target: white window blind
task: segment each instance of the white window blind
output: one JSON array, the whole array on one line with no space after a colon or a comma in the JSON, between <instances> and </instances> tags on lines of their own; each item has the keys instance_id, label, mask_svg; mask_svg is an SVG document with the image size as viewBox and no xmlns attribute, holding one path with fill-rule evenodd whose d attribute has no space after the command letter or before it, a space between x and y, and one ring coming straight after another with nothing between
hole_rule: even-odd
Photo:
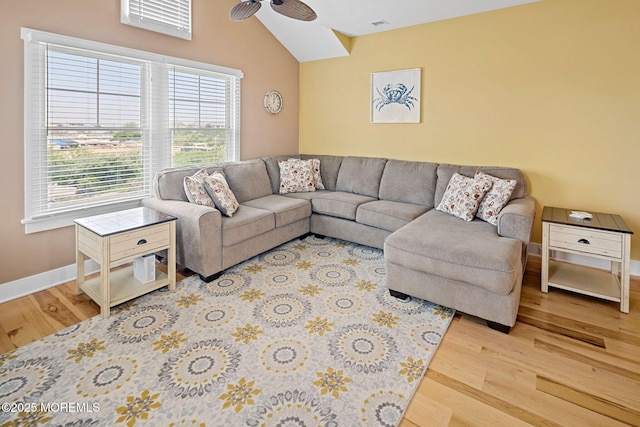
<instances>
[{"instance_id":1,"label":"white window blind","mask_svg":"<svg viewBox=\"0 0 640 427\"><path fill-rule=\"evenodd\" d=\"M22 35L25 42L25 223L28 232L69 225L72 218L139 204L140 199L151 195L153 174L165 167L239 159L240 71L196 62L31 30L23 28Z\"/></svg>"},{"instance_id":2,"label":"white window blind","mask_svg":"<svg viewBox=\"0 0 640 427\"><path fill-rule=\"evenodd\" d=\"M150 193L148 184L144 179L144 171L155 169L151 163L150 146L142 138L146 112L143 108L142 78L146 67L146 63L118 57L101 55L96 52L68 48L49 44L46 48L45 96L46 100L46 155L33 165L38 172L38 186L46 184L46 194L33 201L32 210L41 214L49 214L65 210L69 207L79 208L109 202L117 202L140 198Z\"/></svg>"},{"instance_id":3,"label":"white window blind","mask_svg":"<svg viewBox=\"0 0 640 427\"><path fill-rule=\"evenodd\" d=\"M192 68L174 66L169 71L169 125L171 129L173 158L173 164L177 166L205 163L210 160L239 157L236 152L238 144L233 124L239 116L238 103L227 101L240 98L240 87L237 80L232 81L220 74L203 72Z\"/></svg>"},{"instance_id":4,"label":"white window blind","mask_svg":"<svg viewBox=\"0 0 640 427\"><path fill-rule=\"evenodd\" d=\"M191 40L191 0L121 0L121 22L130 25L184 39Z\"/></svg>"}]
</instances>

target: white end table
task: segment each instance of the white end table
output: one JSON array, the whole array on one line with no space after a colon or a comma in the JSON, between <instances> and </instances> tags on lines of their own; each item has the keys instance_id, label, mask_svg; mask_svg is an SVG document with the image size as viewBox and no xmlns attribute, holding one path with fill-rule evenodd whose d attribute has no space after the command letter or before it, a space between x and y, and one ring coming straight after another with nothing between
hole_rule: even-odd
<instances>
[{"instance_id":1,"label":"white end table","mask_svg":"<svg viewBox=\"0 0 640 427\"><path fill-rule=\"evenodd\" d=\"M174 293L176 286L176 261L175 257L176 237L176 218L149 208L143 207L74 220L76 225L76 256L77 272L76 289L78 294L84 292L100 306L103 318L109 317L111 307L166 286ZM113 264L122 264L141 256L167 249L168 254L167 259L167 275L156 269L156 280L144 284L135 279L132 266L111 270ZM100 275L85 281L84 261L88 257L100 263Z\"/></svg>"},{"instance_id":2,"label":"white end table","mask_svg":"<svg viewBox=\"0 0 640 427\"><path fill-rule=\"evenodd\" d=\"M629 313L629 289L630 243L633 232L619 215L603 213L592 213L593 219L575 219L569 216L572 211L562 208L544 207L542 217L543 233L541 291L547 293L550 286L621 303L620 312ZM549 256L549 251L554 251L581 255L610 261L611 267L609 271L553 260Z\"/></svg>"}]
</instances>

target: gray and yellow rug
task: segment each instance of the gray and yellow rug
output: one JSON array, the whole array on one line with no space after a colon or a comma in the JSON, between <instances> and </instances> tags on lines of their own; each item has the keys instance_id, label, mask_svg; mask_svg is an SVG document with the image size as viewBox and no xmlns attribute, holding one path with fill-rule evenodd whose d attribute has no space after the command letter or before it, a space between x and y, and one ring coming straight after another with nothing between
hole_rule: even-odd
<instances>
[{"instance_id":1,"label":"gray and yellow rug","mask_svg":"<svg viewBox=\"0 0 640 427\"><path fill-rule=\"evenodd\" d=\"M310 238L295 240L228 270L222 277L208 284L193 276L181 282L176 293L157 291L118 308L108 320L98 316L0 357L0 426L28 425L123 426L145 425L162 426L202 425L213 426L397 426L452 317L453 310L419 300L400 301L389 296L385 283L384 255L378 250L337 240Z\"/></svg>"}]
</instances>

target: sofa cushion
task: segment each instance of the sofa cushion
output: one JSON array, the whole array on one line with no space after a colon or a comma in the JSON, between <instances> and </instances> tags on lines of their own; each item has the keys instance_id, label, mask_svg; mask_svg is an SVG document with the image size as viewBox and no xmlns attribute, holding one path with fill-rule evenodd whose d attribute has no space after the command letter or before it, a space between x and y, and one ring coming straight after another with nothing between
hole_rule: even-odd
<instances>
[{"instance_id":1,"label":"sofa cushion","mask_svg":"<svg viewBox=\"0 0 640 427\"><path fill-rule=\"evenodd\" d=\"M264 162L268 173L273 194L278 194L280 186L280 170L278 162L281 161L285 161L292 158L300 158L296 155L284 155L282 156L276 156L266 157L262 159Z\"/></svg>"},{"instance_id":2,"label":"sofa cushion","mask_svg":"<svg viewBox=\"0 0 640 427\"><path fill-rule=\"evenodd\" d=\"M360 205L377 199L367 196L343 192L327 192L312 198L312 211L315 213L328 215L347 219L351 220L355 220L357 210Z\"/></svg>"},{"instance_id":3,"label":"sofa cushion","mask_svg":"<svg viewBox=\"0 0 640 427\"><path fill-rule=\"evenodd\" d=\"M434 198L437 179L437 169L438 165L436 163L403 161L399 160L388 160L385 165L384 171L381 179L378 199L422 205L430 208L434 208Z\"/></svg>"},{"instance_id":4,"label":"sofa cushion","mask_svg":"<svg viewBox=\"0 0 640 427\"><path fill-rule=\"evenodd\" d=\"M153 193L156 198L163 200L177 200L188 201L184 187L184 178L193 175L203 168L199 167L187 166L189 167L171 168L167 168L162 170L155 174L153 181ZM222 170L222 166L216 163L204 167L208 174Z\"/></svg>"},{"instance_id":5,"label":"sofa cushion","mask_svg":"<svg viewBox=\"0 0 640 427\"><path fill-rule=\"evenodd\" d=\"M378 198L380 182L385 165L387 159L375 158L353 157L345 157L342 161L338 175L336 185L336 191L358 194Z\"/></svg>"},{"instance_id":6,"label":"sofa cushion","mask_svg":"<svg viewBox=\"0 0 640 427\"><path fill-rule=\"evenodd\" d=\"M527 184L524 178L522 171L516 168L502 167L474 166L464 166L445 164L439 164L437 174L438 175L434 202L436 207L439 204L450 180L455 172L468 177L473 177L476 171L482 171L497 178L508 179L513 179L518 182L511 196L510 200L526 196L527 190Z\"/></svg>"},{"instance_id":7,"label":"sofa cushion","mask_svg":"<svg viewBox=\"0 0 640 427\"><path fill-rule=\"evenodd\" d=\"M223 246L230 246L244 241L259 235L275 228L275 216L272 211L255 208L241 204L233 217L222 217L222 242Z\"/></svg>"},{"instance_id":8,"label":"sofa cushion","mask_svg":"<svg viewBox=\"0 0 640 427\"><path fill-rule=\"evenodd\" d=\"M312 199L316 197L320 197L321 195L326 194L334 193L333 191L323 190L317 190L314 192L308 192L288 193L281 196L283 196L292 198L308 200L310 203Z\"/></svg>"},{"instance_id":9,"label":"sofa cushion","mask_svg":"<svg viewBox=\"0 0 640 427\"><path fill-rule=\"evenodd\" d=\"M455 173L452 177L440 202L436 209L443 212L453 215L466 221L472 221L478 209L480 202L491 187L493 183L488 180L471 178Z\"/></svg>"},{"instance_id":10,"label":"sofa cushion","mask_svg":"<svg viewBox=\"0 0 640 427\"><path fill-rule=\"evenodd\" d=\"M419 205L383 200L378 200L366 203L359 206L356 213L356 221L359 223L379 228L390 231L394 231L402 227L427 211L429 209Z\"/></svg>"},{"instance_id":11,"label":"sofa cushion","mask_svg":"<svg viewBox=\"0 0 640 427\"><path fill-rule=\"evenodd\" d=\"M431 210L390 235L385 242L385 257L388 261L410 269L468 283L505 296L510 293L522 268L522 242L516 239L499 237L495 227L481 220L463 222L455 217L436 210Z\"/></svg>"},{"instance_id":12,"label":"sofa cushion","mask_svg":"<svg viewBox=\"0 0 640 427\"><path fill-rule=\"evenodd\" d=\"M324 185L322 181L321 170L321 165L320 160L316 158L306 160L302 160L310 163L314 183L316 190L325 189Z\"/></svg>"},{"instance_id":13,"label":"sofa cushion","mask_svg":"<svg viewBox=\"0 0 640 427\"><path fill-rule=\"evenodd\" d=\"M231 217L239 207L239 204L233 193L229 187L225 177L222 171L217 171L204 178L204 185L215 206L223 215Z\"/></svg>"},{"instance_id":14,"label":"sofa cushion","mask_svg":"<svg viewBox=\"0 0 640 427\"><path fill-rule=\"evenodd\" d=\"M313 166L311 162L299 159L288 159L287 161L278 161L280 172L280 184L279 193L284 194L298 192L312 192L316 190L313 174Z\"/></svg>"},{"instance_id":15,"label":"sofa cushion","mask_svg":"<svg viewBox=\"0 0 640 427\"><path fill-rule=\"evenodd\" d=\"M504 180L487 174L481 171L477 171L475 175L475 179L488 179L493 183L491 188L489 191L481 201L476 214L477 217L494 225L497 225L498 219L498 215L502 209L509 201L517 182L511 179L506 179Z\"/></svg>"},{"instance_id":16,"label":"sofa cushion","mask_svg":"<svg viewBox=\"0 0 640 427\"><path fill-rule=\"evenodd\" d=\"M245 202L243 205L270 211L275 214L275 227L281 227L293 223L301 219L310 217L311 213L311 203L306 200L276 195L271 195Z\"/></svg>"},{"instance_id":17,"label":"sofa cushion","mask_svg":"<svg viewBox=\"0 0 640 427\"><path fill-rule=\"evenodd\" d=\"M228 163L224 165L224 173L228 183L236 198L239 203L273 194L270 181L264 161L259 159L255 160Z\"/></svg>"},{"instance_id":18,"label":"sofa cushion","mask_svg":"<svg viewBox=\"0 0 640 427\"><path fill-rule=\"evenodd\" d=\"M321 155L310 155L304 154L299 156L305 160L316 158L320 160L320 173L323 185L327 190L335 191L338 173L343 159L341 156Z\"/></svg>"},{"instance_id":19,"label":"sofa cushion","mask_svg":"<svg viewBox=\"0 0 640 427\"><path fill-rule=\"evenodd\" d=\"M184 177L184 191L189 202L210 207L214 207L214 202L205 187L204 180L209 176L205 168L199 170L193 175Z\"/></svg>"}]
</instances>

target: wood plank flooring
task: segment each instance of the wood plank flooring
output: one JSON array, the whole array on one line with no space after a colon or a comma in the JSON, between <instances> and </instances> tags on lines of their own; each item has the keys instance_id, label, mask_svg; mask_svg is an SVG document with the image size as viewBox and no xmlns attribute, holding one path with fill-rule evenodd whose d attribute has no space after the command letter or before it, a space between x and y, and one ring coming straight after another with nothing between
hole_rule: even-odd
<instances>
[{"instance_id":1,"label":"wood plank flooring","mask_svg":"<svg viewBox=\"0 0 640 427\"><path fill-rule=\"evenodd\" d=\"M630 314L620 313L618 304L554 289L547 295L540 292L540 259L531 258L525 276L518 321L508 336L488 328L483 320L457 313L401 422L400 427L472 426L640 426L640 278L633 277L631 285ZM98 314L100 308L85 295L75 295L75 284L71 282L38 293L0 304L0 353L6 352ZM185 277L178 272L178 281Z\"/></svg>"}]
</instances>

